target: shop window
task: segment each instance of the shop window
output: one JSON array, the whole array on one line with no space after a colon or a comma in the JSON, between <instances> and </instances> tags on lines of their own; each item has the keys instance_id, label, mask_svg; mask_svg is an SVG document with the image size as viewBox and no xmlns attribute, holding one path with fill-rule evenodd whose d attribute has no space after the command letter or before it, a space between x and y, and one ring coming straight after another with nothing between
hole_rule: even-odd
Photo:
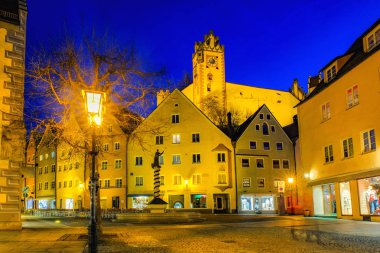
<instances>
[{"instance_id":1,"label":"shop window","mask_svg":"<svg viewBox=\"0 0 380 253\"><path fill-rule=\"evenodd\" d=\"M380 189L380 176L376 177L372 177L370 178L360 179L358 181L359 199L360 211L361 215L380 215L380 205L379 201Z\"/></svg>"},{"instance_id":2,"label":"shop window","mask_svg":"<svg viewBox=\"0 0 380 253\"><path fill-rule=\"evenodd\" d=\"M352 138L348 138L348 139L343 140L343 156L344 158L348 158L353 157L353 143Z\"/></svg>"},{"instance_id":3,"label":"shop window","mask_svg":"<svg viewBox=\"0 0 380 253\"><path fill-rule=\"evenodd\" d=\"M351 200L350 187L349 182L341 182L340 185L341 206L342 211L342 215L352 215L352 207Z\"/></svg>"},{"instance_id":4,"label":"shop window","mask_svg":"<svg viewBox=\"0 0 380 253\"><path fill-rule=\"evenodd\" d=\"M141 196L137 197L133 197L132 200L132 208L139 209L143 209L147 208L149 202L149 198L146 196Z\"/></svg>"},{"instance_id":5,"label":"shop window","mask_svg":"<svg viewBox=\"0 0 380 253\"><path fill-rule=\"evenodd\" d=\"M192 194L191 197L191 208L206 208L206 195L204 194Z\"/></svg>"},{"instance_id":6,"label":"shop window","mask_svg":"<svg viewBox=\"0 0 380 253\"><path fill-rule=\"evenodd\" d=\"M241 199L241 205L242 211L249 211L253 210L253 202L254 204L253 197L251 196L242 196Z\"/></svg>"},{"instance_id":7,"label":"shop window","mask_svg":"<svg viewBox=\"0 0 380 253\"><path fill-rule=\"evenodd\" d=\"M363 133L362 137L363 143L363 153L364 153L376 150L375 134L375 130L373 129Z\"/></svg>"}]
</instances>

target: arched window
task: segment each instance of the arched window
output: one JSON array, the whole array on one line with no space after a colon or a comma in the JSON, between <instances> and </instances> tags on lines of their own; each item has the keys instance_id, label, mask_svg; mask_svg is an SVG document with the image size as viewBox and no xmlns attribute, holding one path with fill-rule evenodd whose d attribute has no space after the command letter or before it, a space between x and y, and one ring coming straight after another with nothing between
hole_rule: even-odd
<instances>
[{"instance_id":1,"label":"arched window","mask_svg":"<svg viewBox=\"0 0 380 253\"><path fill-rule=\"evenodd\" d=\"M267 123L263 123L262 128L263 135L269 135L268 127Z\"/></svg>"}]
</instances>

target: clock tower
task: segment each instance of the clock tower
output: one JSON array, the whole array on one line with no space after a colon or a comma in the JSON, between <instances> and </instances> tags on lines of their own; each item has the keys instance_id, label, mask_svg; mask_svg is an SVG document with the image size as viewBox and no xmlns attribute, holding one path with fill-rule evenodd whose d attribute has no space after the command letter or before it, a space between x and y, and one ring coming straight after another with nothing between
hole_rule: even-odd
<instances>
[{"instance_id":1,"label":"clock tower","mask_svg":"<svg viewBox=\"0 0 380 253\"><path fill-rule=\"evenodd\" d=\"M225 70L224 50L224 46L219 43L219 37L215 36L211 30L209 34L205 35L203 42L195 42L195 52L192 57L193 67L193 100L194 104L207 114L207 110L217 110L221 115L225 116L226 112L226 93Z\"/></svg>"}]
</instances>

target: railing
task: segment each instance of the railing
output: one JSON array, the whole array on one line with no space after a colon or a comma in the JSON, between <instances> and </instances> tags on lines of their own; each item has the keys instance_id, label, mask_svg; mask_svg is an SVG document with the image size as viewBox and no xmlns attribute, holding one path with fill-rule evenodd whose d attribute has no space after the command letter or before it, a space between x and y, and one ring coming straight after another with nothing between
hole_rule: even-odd
<instances>
[{"instance_id":1,"label":"railing","mask_svg":"<svg viewBox=\"0 0 380 253\"><path fill-rule=\"evenodd\" d=\"M47 209L43 210L39 209L29 209L24 212L25 215L29 215L41 217L59 217L82 218L89 218L90 216L90 212L88 209L78 210L69 210ZM102 209L101 211L102 215L102 219L114 219L116 218L116 214L125 213L145 213L149 212L148 210L132 209Z\"/></svg>"}]
</instances>

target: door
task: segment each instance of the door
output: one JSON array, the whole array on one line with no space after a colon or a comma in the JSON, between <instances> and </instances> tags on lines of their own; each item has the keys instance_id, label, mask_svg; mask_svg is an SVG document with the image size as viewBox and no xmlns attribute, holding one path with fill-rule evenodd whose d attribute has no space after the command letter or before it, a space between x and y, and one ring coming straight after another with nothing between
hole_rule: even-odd
<instances>
[{"instance_id":1,"label":"door","mask_svg":"<svg viewBox=\"0 0 380 253\"><path fill-rule=\"evenodd\" d=\"M225 209L223 207L223 202L224 202L222 197L217 197L216 200L216 210L221 210Z\"/></svg>"}]
</instances>

